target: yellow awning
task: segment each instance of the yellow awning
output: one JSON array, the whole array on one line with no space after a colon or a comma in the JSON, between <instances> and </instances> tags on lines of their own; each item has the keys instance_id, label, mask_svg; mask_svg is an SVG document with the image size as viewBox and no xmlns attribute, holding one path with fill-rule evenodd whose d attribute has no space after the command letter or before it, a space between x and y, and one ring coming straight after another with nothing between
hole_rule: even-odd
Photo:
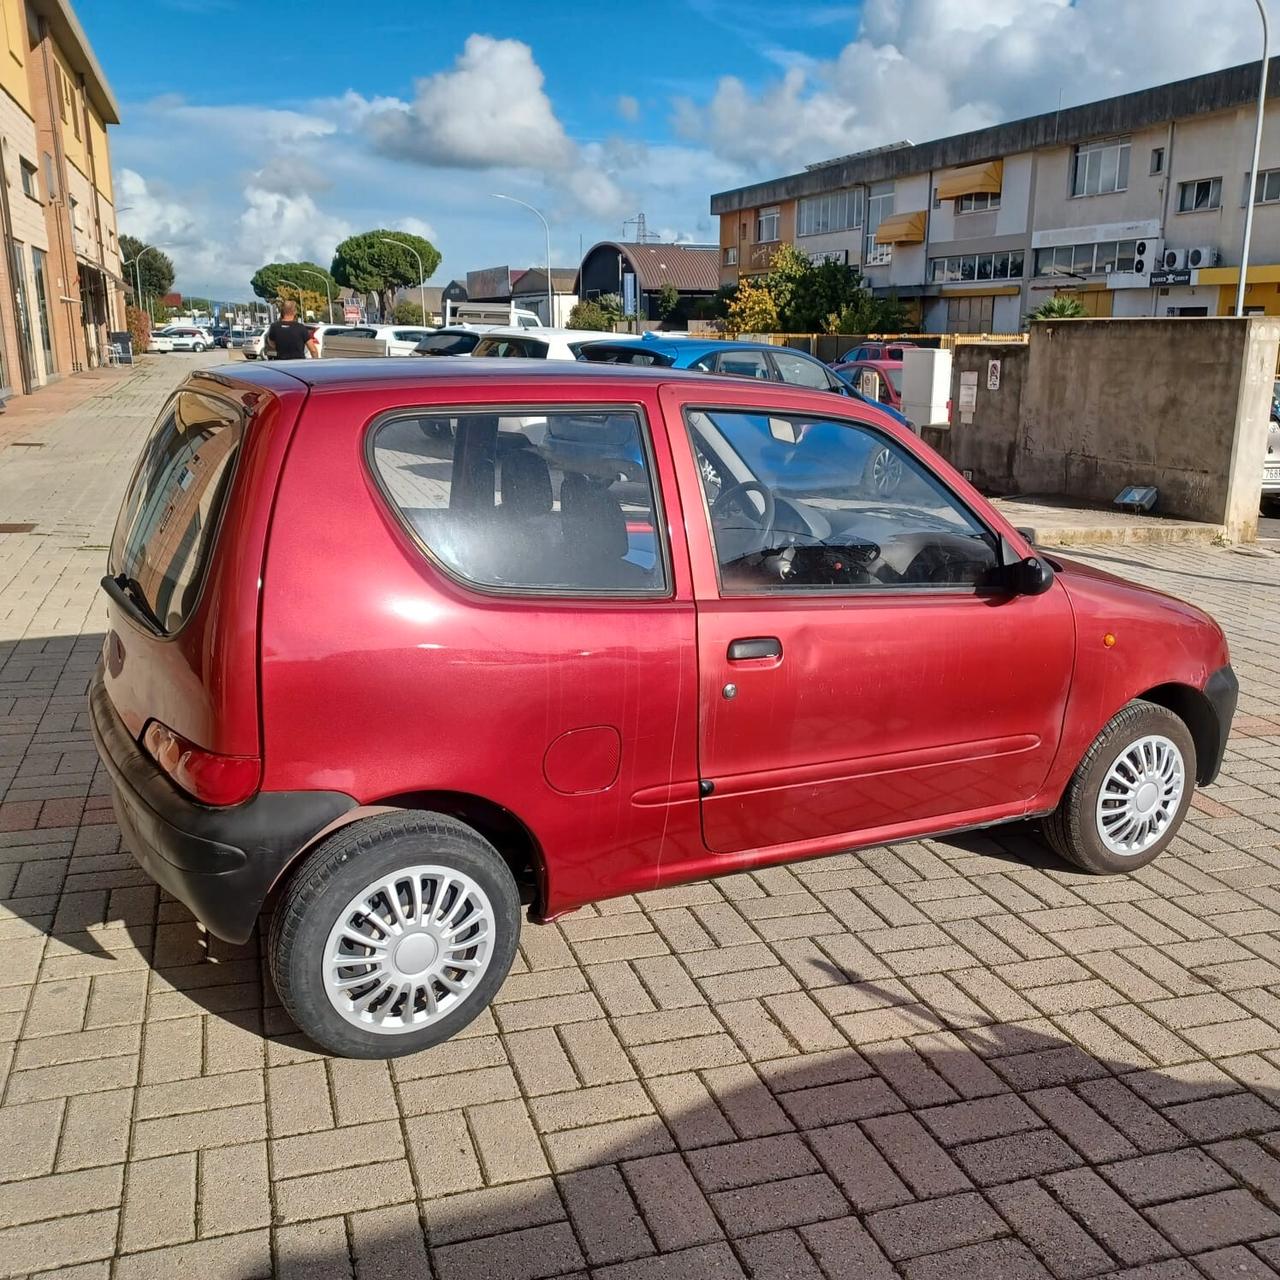
<instances>
[{"instance_id":1,"label":"yellow awning","mask_svg":"<svg viewBox=\"0 0 1280 1280\"><path fill-rule=\"evenodd\" d=\"M1003 160L997 159L983 164L968 166L954 171L940 179L936 191L938 198L944 200L955 199L968 194L983 193L999 194L1002 188Z\"/></svg>"},{"instance_id":2,"label":"yellow awning","mask_svg":"<svg viewBox=\"0 0 1280 1280\"><path fill-rule=\"evenodd\" d=\"M926 211L919 211L891 215L882 221L876 231L875 240L876 244L906 244L923 243L925 239L926 219Z\"/></svg>"}]
</instances>

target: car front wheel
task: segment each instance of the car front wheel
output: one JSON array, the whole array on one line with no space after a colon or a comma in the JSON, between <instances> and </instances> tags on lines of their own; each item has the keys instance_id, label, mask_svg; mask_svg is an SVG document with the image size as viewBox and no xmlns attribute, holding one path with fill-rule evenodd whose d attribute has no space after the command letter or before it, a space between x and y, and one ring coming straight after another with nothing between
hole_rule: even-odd
<instances>
[{"instance_id":1,"label":"car front wheel","mask_svg":"<svg viewBox=\"0 0 1280 1280\"><path fill-rule=\"evenodd\" d=\"M1044 824L1045 835L1055 851L1082 869L1096 874L1115 874L1135 870L1153 861L1175 838L1192 799L1197 768L1195 744L1185 723L1170 710L1138 699L1119 711L1098 735L1074 773L1057 810Z\"/></svg>"},{"instance_id":2,"label":"car front wheel","mask_svg":"<svg viewBox=\"0 0 1280 1280\"><path fill-rule=\"evenodd\" d=\"M511 966L520 933L520 900L512 874L493 846L465 824L435 813L399 812L379 815L350 824L320 843L293 877L273 917L269 948L272 976L285 1009L304 1032L321 1047L346 1057L388 1058L422 1050L442 1042L470 1023L489 1003Z\"/></svg>"}]
</instances>

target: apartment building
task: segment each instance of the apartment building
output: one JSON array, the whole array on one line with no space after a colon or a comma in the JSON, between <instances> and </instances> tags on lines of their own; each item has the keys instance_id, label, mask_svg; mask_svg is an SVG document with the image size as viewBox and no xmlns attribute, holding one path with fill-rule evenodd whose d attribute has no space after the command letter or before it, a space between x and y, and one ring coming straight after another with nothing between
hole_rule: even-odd
<instances>
[{"instance_id":1,"label":"apartment building","mask_svg":"<svg viewBox=\"0 0 1280 1280\"><path fill-rule=\"evenodd\" d=\"M110 167L107 127L120 123L116 102L68 0L0 0L0 196L0 369L0 397L32 393L53 380L102 363L110 331L124 329L124 293Z\"/></svg>"},{"instance_id":2,"label":"apartment building","mask_svg":"<svg viewBox=\"0 0 1280 1280\"><path fill-rule=\"evenodd\" d=\"M1256 210L1245 306L1252 311L1280 315L1280 58L1271 61L1262 158L1255 181L1249 175L1260 63L1250 64L914 146L904 141L811 166L800 173L713 195L710 211L720 219L720 284L765 271L781 243L791 243L816 260L828 256L858 267L876 293L894 294L913 309L928 332L1012 332L1046 297L1071 292L1092 316L1228 315L1234 308L1245 209L1251 188Z\"/></svg>"}]
</instances>

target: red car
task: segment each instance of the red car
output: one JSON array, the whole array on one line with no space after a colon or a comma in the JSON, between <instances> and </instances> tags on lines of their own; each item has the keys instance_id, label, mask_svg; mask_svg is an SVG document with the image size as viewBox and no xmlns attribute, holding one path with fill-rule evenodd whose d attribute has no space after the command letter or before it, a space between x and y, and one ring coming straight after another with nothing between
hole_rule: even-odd
<instances>
[{"instance_id":1,"label":"red car","mask_svg":"<svg viewBox=\"0 0 1280 1280\"><path fill-rule=\"evenodd\" d=\"M269 907L271 969L286 1009L315 1041L340 1055L391 1056L434 1044L464 1027L491 999L516 953L522 902L542 922L599 899L865 846L1039 816L1055 849L1088 872L1125 872L1151 861L1175 836L1193 793L1218 773L1238 691L1221 629L1197 608L1037 551L921 441L872 406L787 386L657 369L562 362L332 360L196 371L163 410L131 481L108 556L109 629L90 695L91 721L128 849L217 936L243 942ZM849 475L845 434L896 454L904 479L889 499Z\"/></svg>"},{"instance_id":2,"label":"red car","mask_svg":"<svg viewBox=\"0 0 1280 1280\"><path fill-rule=\"evenodd\" d=\"M901 413L903 364L902 360L868 359L834 365L834 370L854 386L866 399L887 405Z\"/></svg>"}]
</instances>

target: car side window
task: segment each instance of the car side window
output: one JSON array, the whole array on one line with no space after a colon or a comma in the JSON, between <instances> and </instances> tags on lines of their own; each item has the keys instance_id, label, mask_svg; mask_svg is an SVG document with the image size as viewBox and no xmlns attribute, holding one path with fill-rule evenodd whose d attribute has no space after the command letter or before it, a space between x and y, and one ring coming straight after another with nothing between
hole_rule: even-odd
<instances>
[{"instance_id":1,"label":"car side window","mask_svg":"<svg viewBox=\"0 0 1280 1280\"><path fill-rule=\"evenodd\" d=\"M698 465L724 594L957 588L980 589L993 585L1000 562L996 538L909 450L873 429L851 421L727 409L689 410L686 420Z\"/></svg>"},{"instance_id":2,"label":"car side window","mask_svg":"<svg viewBox=\"0 0 1280 1280\"><path fill-rule=\"evenodd\" d=\"M823 367L815 362L782 350L778 350L771 353L782 382L787 384L825 391L831 390L833 385L831 377Z\"/></svg>"},{"instance_id":3,"label":"car side window","mask_svg":"<svg viewBox=\"0 0 1280 1280\"><path fill-rule=\"evenodd\" d=\"M590 408L580 410L494 409L457 416L428 413L399 414L376 425L370 437L370 461L385 494L413 534L447 571L473 584L492 589L566 594L651 595L667 593L668 579L644 427L636 410Z\"/></svg>"},{"instance_id":4,"label":"car side window","mask_svg":"<svg viewBox=\"0 0 1280 1280\"><path fill-rule=\"evenodd\" d=\"M726 351L719 354L716 367L718 373L764 380L773 380L764 353L757 351Z\"/></svg>"}]
</instances>

